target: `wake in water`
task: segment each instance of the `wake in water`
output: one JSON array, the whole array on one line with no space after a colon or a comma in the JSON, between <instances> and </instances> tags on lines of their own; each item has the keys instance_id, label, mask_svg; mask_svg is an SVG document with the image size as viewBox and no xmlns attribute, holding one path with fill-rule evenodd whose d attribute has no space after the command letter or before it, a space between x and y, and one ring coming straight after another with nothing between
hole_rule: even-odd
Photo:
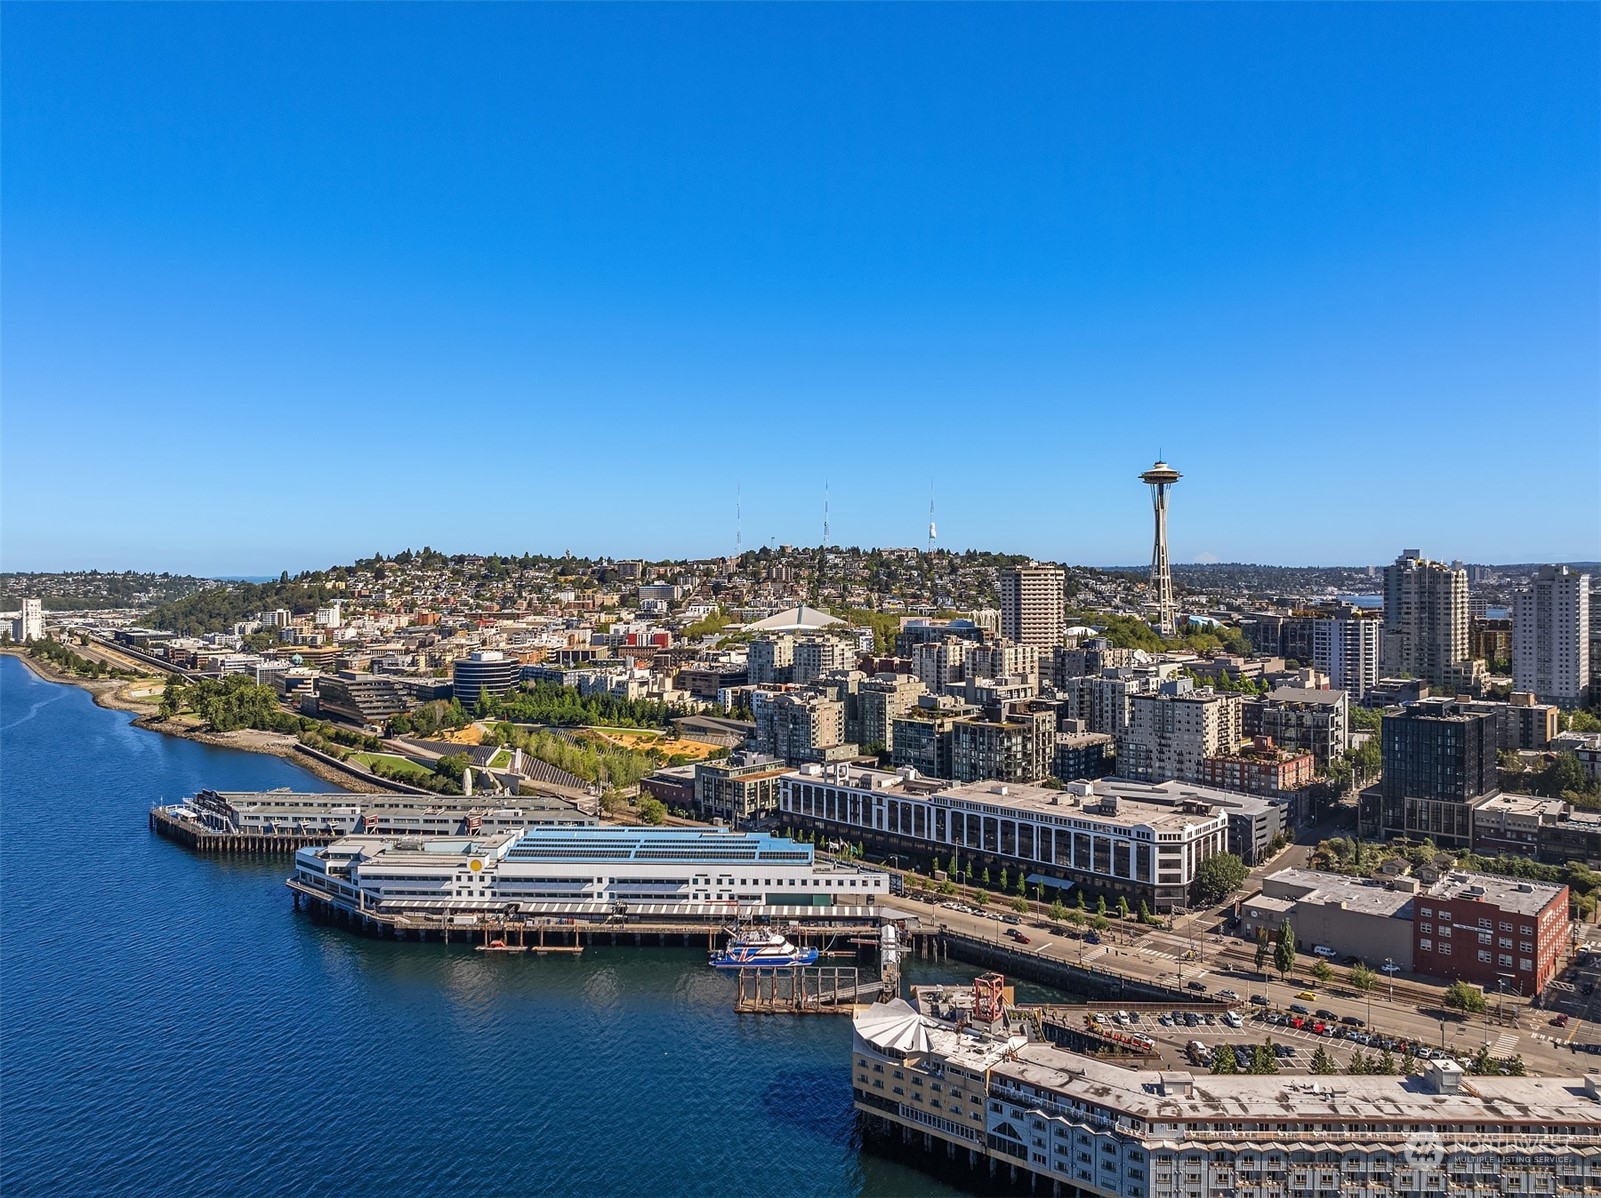
<instances>
[{"instance_id":1,"label":"wake in water","mask_svg":"<svg viewBox=\"0 0 1601 1198\"><path fill-rule=\"evenodd\" d=\"M26 714L11 722L0 727L0 733L7 732L33 719L41 709L65 697L67 693L61 692L33 703Z\"/></svg>"}]
</instances>

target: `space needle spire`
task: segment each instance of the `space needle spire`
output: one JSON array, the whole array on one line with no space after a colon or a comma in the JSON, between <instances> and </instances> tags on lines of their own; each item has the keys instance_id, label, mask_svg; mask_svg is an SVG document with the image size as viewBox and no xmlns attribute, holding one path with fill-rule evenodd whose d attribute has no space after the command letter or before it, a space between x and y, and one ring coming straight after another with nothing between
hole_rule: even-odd
<instances>
[{"instance_id":1,"label":"space needle spire","mask_svg":"<svg viewBox=\"0 0 1601 1198\"><path fill-rule=\"evenodd\" d=\"M1154 537L1150 576L1150 585L1157 609L1157 628L1162 635L1170 636L1176 633L1176 617L1169 560L1167 536L1167 518L1168 490L1183 476L1164 461L1158 460L1152 468L1140 474L1139 478L1151 488L1154 518Z\"/></svg>"}]
</instances>

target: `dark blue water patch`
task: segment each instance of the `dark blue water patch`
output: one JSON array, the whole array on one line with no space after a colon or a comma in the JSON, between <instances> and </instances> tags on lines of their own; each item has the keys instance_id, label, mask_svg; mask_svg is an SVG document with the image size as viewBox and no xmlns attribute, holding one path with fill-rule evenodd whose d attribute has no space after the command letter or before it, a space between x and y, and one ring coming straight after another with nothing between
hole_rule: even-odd
<instances>
[{"instance_id":1,"label":"dark blue water patch","mask_svg":"<svg viewBox=\"0 0 1601 1198\"><path fill-rule=\"evenodd\" d=\"M147 832L148 806L204 788L327 790L326 784L285 760L207 746L131 728L129 716L96 708L83 690L38 681L20 662L0 656L0 1192L11 1198L39 1195L339 1195L343 1198L405 1198L409 1195L949 1195L934 1164L927 1171L859 1151L850 1107L850 1020L838 1016L735 1017L732 979L706 968L702 949L599 948L577 957L496 957L463 947L366 941L296 913L284 884L288 860L200 858Z\"/></svg>"}]
</instances>

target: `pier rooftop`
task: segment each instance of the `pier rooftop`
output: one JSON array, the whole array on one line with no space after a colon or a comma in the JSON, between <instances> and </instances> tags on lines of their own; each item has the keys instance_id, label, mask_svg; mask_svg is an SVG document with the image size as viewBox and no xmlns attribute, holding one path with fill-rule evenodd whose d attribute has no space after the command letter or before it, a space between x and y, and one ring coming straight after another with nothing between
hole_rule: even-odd
<instances>
[{"instance_id":1,"label":"pier rooftop","mask_svg":"<svg viewBox=\"0 0 1601 1198\"><path fill-rule=\"evenodd\" d=\"M897 1133L904 1142L1000 1170L1045 1192L1047 1187L1134 1198L1260 1198L1288 1192L1385 1198L1430 1193L1491 1197L1512 1193L1594 1193L1601 1189L1601 1074L1558 1077L1469 1075L1453 1060L1430 1060L1420 1075L1205 1074L1129 1067L1039 1041L1028 1009L984 1012L942 994L919 1009L899 1000L860 1009L854 1018L853 1103L872 1131Z\"/></svg>"},{"instance_id":2,"label":"pier rooftop","mask_svg":"<svg viewBox=\"0 0 1601 1198\"><path fill-rule=\"evenodd\" d=\"M816 860L811 845L767 834L708 829L602 826L522 829L475 837L343 837L326 846L299 850L290 887L362 915L411 912L504 915L508 913L594 917L624 911L632 915L697 918L801 914L817 918L873 919L877 899L888 892L888 875L877 869Z\"/></svg>"}]
</instances>

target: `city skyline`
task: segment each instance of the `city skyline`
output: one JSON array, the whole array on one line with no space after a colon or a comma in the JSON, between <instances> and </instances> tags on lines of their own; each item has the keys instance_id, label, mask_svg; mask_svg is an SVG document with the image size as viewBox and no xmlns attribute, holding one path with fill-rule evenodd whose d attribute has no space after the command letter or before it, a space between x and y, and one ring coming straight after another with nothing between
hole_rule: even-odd
<instances>
[{"instance_id":1,"label":"city skyline","mask_svg":"<svg viewBox=\"0 0 1601 1198\"><path fill-rule=\"evenodd\" d=\"M1074 563L1142 561L1151 514L1132 476L1163 453L1184 472L1169 528L1172 562L1385 563L1407 545L1447 560L1552 562L1601 559L1601 347L1598 15L1594 7L694 9L283 9L10 7L3 53L6 227L0 568L276 573L412 546L661 558L723 556L744 545L816 543L827 485L831 541L843 545L923 546L933 478L941 549L985 548Z\"/></svg>"}]
</instances>

